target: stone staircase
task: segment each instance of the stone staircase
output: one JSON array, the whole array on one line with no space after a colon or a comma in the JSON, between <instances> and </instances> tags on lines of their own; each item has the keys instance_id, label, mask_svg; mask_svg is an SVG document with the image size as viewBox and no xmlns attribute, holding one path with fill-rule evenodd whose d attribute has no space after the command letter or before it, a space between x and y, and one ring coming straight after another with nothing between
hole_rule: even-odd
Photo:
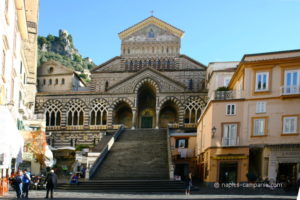
<instances>
[{"instance_id":1,"label":"stone staircase","mask_svg":"<svg viewBox=\"0 0 300 200\"><path fill-rule=\"evenodd\" d=\"M114 144L104 161L94 174L93 180L169 180L168 162L167 139L166 130L162 129L137 129L135 130L125 130Z\"/></svg>"}]
</instances>

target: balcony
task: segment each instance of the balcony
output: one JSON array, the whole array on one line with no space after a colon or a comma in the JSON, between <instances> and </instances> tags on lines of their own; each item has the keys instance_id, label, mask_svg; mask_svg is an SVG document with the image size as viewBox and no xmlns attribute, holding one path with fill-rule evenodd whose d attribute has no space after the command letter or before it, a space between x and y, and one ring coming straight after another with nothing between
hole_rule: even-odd
<instances>
[{"instance_id":1,"label":"balcony","mask_svg":"<svg viewBox=\"0 0 300 200\"><path fill-rule=\"evenodd\" d=\"M212 100L225 100L238 99L243 98L243 91L241 90L231 90L227 91L215 91L214 96L213 94Z\"/></svg>"},{"instance_id":2,"label":"balcony","mask_svg":"<svg viewBox=\"0 0 300 200\"><path fill-rule=\"evenodd\" d=\"M238 146L239 144L239 137L233 138L227 138L223 137L222 140L222 146L225 147Z\"/></svg>"},{"instance_id":3,"label":"balcony","mask_svg":"<svg viewBox=\"0 0 300 200\"><path fill-rule=\"evenodd\" d=\"M281 86L281 95L296 95L300 94L300 86Z\"/></svg>"}]
</instances>

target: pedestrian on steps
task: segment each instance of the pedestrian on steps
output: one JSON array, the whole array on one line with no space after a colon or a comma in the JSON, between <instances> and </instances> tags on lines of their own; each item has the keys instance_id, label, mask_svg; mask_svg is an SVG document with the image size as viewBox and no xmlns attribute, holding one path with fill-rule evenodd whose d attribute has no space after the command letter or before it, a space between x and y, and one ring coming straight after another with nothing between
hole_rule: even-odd
<instances>
[{"instance_id":1,"label":"pedestrian on steps","mask_svg":"<svg viewBox=\"0 0 300 200\"><path fill-rule=\"evenodd\" d=\"M56 186L57 182L57 175L55 174L53 169L49 171L51 172L49 173L48 174L45 180L45 183L47 183L46 186L47 191L46 196L45 198L49 198L49 190L50 192L50 197L53 198L53 191Z\"/></svg>"},{"instance_id":2,"label":"pedestrian on steps","mask_svg":"<svg viewBox=\"0 0 300 200\"><path fill-rule=\"evenodd\" d=\"M192 186L192 174L193 173L189 172L188 176L187 176L185 181L186 187L185 193L186 195L190 195L190 190Z\"/></svg>"}]
</instances>

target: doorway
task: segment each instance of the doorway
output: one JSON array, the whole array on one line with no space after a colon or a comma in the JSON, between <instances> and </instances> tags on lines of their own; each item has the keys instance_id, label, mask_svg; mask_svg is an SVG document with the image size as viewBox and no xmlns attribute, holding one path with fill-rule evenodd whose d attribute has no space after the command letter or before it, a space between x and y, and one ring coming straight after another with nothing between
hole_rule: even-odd
<instances>
[{"instance_id":1,"label":"doorway","mask_svg":"<svg viewBox=\"0 0 300 200\"><path fill-rule=\"evenodd\" d=\"M237 181L238 163L236 162L222 162L220 163L219 174L219 182L222 183L236 183Z\"/></svg>"},{"instance_id":2,"label":"doorway","mask_svg":"<svg viewBox=\"0 0 300 200\"><path fill-rule=\"evenodd\" d=\"M139 127L144 128L151 128L155 127L156 113L156 109L155 111L156 105L156 91L155 87L148 82L146 82L139 88L137 96L138 112L138 121Z\"/></svg>"},{"instance_id":3,"label":"doorway","mask_svg":"<svg viewBox=\"0 0 300 200\"><path fill-rule=\"evenodd\" d=\"M141 120L141 128L152 128L153 118L154 117L149 117L143 116Z\"/></svg>"},{"instance_id":4,"label":"doorway","mask_svg":"<svg viewBox=\"0 0 300 200\"><path fill-rule=\"evenodd\" d=\"M296 183L297 177L297 163L279 163L278 169L277 180L280 182L284 182L288 181L288 180L293 182L294 180Z\"/></svg>"},{"instance_id":5,"label":"doorway","mask_svg":"<svg viewBox=\"0 0 300 200\"><path fill-rule=\"evenodd\" d=\"M181 178L181 180L186 180L184 179L188 176L189 170L189 165L187 164L176 164L175 167L174 175L176 176L180 176Z\"/></svg>"}]
</instances>

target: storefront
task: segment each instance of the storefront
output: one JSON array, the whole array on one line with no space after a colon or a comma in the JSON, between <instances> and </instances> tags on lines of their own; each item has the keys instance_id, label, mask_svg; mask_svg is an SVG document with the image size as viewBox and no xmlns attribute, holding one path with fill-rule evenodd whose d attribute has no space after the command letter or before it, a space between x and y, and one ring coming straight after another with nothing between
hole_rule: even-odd
<instances>
[{"instance_id":1,"label":"storefront","mask_svg":"<svg viewBox=\"0 0 300 200\"><path fill-rule=\"evenodd\" d=\"M270 145L264 148L263 154L264 160L266 162L263 163L264 167L264 174L269 180L274 181L284 182L288 180L294 182L296 182L300 177L300 144L287 144L285 145Z\"/></svg>"},{"instance_id":2,"label":"storefront","mask_svg":"<svg viewBox=\"0 0 300 200\"><path fill-rule=\"evenodd\" d=\"M223 183L236 183L247 182L247 178L249 158L249 147L240 147L236 148L232 147L227 147L225 148L211 148L206 150L201 156L199 167L200 173L202 178L204 182L210 185L216 182Z\"/></svg>"}]
</instances>

